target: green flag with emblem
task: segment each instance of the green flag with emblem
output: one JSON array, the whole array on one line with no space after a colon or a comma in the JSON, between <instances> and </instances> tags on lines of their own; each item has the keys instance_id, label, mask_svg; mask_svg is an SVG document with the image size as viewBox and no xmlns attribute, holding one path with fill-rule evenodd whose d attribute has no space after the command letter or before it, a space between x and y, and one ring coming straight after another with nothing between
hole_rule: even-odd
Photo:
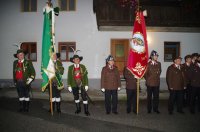
<instances>
[{"instance_id":1,"label":"green flag with emblem","mask_svg":"<svg viewBox=\"0 0 200 132\"><path fill-rule=\"evenodd\" d=\"M55 66L53 62L52 56L55 52L55 39L54 26L55 24L54 15L55 12L57 13L59 12L57 7L55 8L54 9L51 7L46 6L43 11L44 17L43 31L42 46L42 57L41 70L42 78L43 80L41 86L42 84L42 91L45 91L46 88L49 83L49 80L55 78L56 78L59 90L60 89L64 87L62 81L62 75L59 75L61 74L55 72ZM58 10L58 12L57 12L56 11L54 12L55 9Z\"/></svg>"}]
</instances>

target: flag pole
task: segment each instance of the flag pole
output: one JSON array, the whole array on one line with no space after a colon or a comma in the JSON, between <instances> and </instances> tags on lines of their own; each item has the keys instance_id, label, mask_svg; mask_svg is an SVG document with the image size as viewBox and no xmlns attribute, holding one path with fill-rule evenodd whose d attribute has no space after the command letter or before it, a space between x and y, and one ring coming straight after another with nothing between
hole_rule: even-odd
<instances>
[{"instance_id":1,"label":"flag pole","mask_svg":"<svg viewBox=\"0 0 200 132\"><path fill-rule=\"evenodd\" d=\"M137 79L137 109L136 112L138 116L139 110L139 89L140 83L140 79Z\"/></svg>"},{"instance_id":2,"label":"flag pole","mask_svg":"<svg viewBox=\"0 0 200 132\"><path fill-rule=\"evenodd\" d=\"M50 78L49 82L50 80L50 110L52 117L53 115L53 110L52 97L52 82Z\"/></svg>"}]
</instances>

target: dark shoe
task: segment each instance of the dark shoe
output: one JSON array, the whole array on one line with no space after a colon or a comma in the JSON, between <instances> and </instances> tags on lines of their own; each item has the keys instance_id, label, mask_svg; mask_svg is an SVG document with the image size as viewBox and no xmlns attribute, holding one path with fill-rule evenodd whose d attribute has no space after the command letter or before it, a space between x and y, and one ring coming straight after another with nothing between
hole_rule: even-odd
<instances>
[{"instance_id":1,"label":"dark shoe","mask_svg":"<svg viewBox=\"0 0 200 132\"><path fill-rule=\"evenodd\" d=\"M86 111L85 114L86 116L90 116L90 115L89 111Z\"/></svg>"},{"instance_id":2,"label":"dark shoe","mask_svg":"<svg viewBox=\"0 0 200 132\"><path fill-rule=\"evenodd\" d=\"M151 112L151 110L147 110L149 111L146 113L150 114Z\"/></svg>"},{"instance_id":3,"label":"dark shoe","mask_svg":"<svg viewBox=\"0 0 200 132\"><path fill-rule=\"evenodd\" d=\"M22 112L23 112L23 102L25 101L19 101L19 110L17 111Z\"/></svg>"},{"instance_id":4,"label":"dark shoe","mask_svg":"<svg viewBox=\"0 0 200 132\"><path fill-rule=\"evenodd\" d=\"M29 105L30 101L24 101L25 105L25 110L23 111L28 112L29 112Z\"/></svg>"},{"instance_id":5,"label":"dark shoe","mask_svg":"<svg viewBox=\"0 0 200 132\"><path fill-rule=\"evenodd\" d=\"M129 114L131 111L132 110L127 110L127 114Z\"/></svg>"},{"instance_id":6,"label":"dark shoe","mask_svg":"<svg viewBox=\"0 0 200 132\"><path fill-rule=\"evenodd\" d=\"M76 105L77 111L76 109L75 114L79 114L81 111L80 103L76 103Z\"/></svg>"},{"instance_id":7,"label":"dark shoe","mask_svg":"<svg viewBox=\"0 0 200 132\"><path fill-rule=\"evenodd\" d=\"M173 115L173 112L171 111L169 111L169 115Z\"/></svg>"},{"instance_id":8,"label":"dark shoe","mask_svg":"<svg viewBox=\"0 0 200 132\"><path fill-rule=\"evenodd\" d=\"M184 114L184 111L180 110L176 112L179 112L177 113Z\"/></svg>"},{"instance_id":9,"label":"dark shoe","mask_svg":"<svg viewBox=\"0 0 200 132\"><path fill-rule=\"evenodd\" d=\"M57 109L57 113L60 114L61 113L61 109L60 108L61 102L56 102Z\"/></svg>"},{"instance_id":10,"label":"dark shoe","mask_svg":"<svg viewBox=\"0 0 200 132\"><path fill-rule=\"evenodd\" d=\"M192 113L190 114L195 114L195 111L193 110L189 111Z\"/></svg>"},{"instance_id":11,"label":"dark shoe","mask_svg":"<svg viewBox=\"0 0 200 132\"><path fill-rule=\"evenodd\" d=\"M88 104L84 104L85 115L88 116L90 116L90 114L88 110Z\"/></svg>"},{"instance_id":12,"label":"dark shoe","mask_svg":"<svg viewBox=\"0 0 200 132\"><path fill-rule=\"evenodd\" d=\"M79 114L81 111L80 110L76 110L75 113L75 114Z\"/></svg>"},{"instance_id":13,"label":"dark shoe","mask_svg":"<svg viewBox=\"0 0 200 132\"><path fill-rule=\"evenodd\" d=\"M109 115L111 113L107 111L106 114Z\"/></svg>"},{"instance_id":14,"label":"dark shoe","mask_svg":"<svg viewBox=\"0 0 200 132\"><path fill-rule=\"evenodd\" d=\"M158 110L153 111L158 114L160 114L160 111Z\"/></svg>"},{"instance_id":15,"label":"dark shoe","mask_svg":"<svg viewBox=\"0 0 200 132\"><path fill-rule=\"evenodd\" d=\"M133 110L133 113L136 114L137 114L136 110Z\"/></svg>"},{"instance_id":16,"label":"dark shoe","mask_svg":"<svg viewBox=\"0 0 200 132\"><path fill-rule=\"evenodd\" d=\"M113 112L113 114L117 115L119 113L117 112Z\"/></svg>"}]
</instances>

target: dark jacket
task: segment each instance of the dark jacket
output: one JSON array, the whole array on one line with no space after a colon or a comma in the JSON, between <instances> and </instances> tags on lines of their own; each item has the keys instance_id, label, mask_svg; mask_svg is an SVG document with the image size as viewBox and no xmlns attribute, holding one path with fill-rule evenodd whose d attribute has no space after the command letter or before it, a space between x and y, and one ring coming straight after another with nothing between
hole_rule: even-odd
<instances>
[{"instance_id":1,"label":"dark jacket","mask_svg":"<svg viewBox=\"0 0 200 132\"><path fill-rule=\"evenodd\" d=\"M192 65L191 66L189 73L189 78L191 81L191 86L194 87L200 87L200 68L197 63Z\"/></svg>"},{"instance_id":2,"label":"dark jacket","mask_svg":"<svg viewBox=\"0 0 200 132\"><path fill-rule=\"evenodd\" d=\"M110 69L108 65L102 68L101 77L101 88L105 88L107 90L117 90L118 87L121 87L120 75L117 67L115 66L114 65L113 69Z\"/></svg>"},{"instance_id":3,"label":"dark jacket","mask_svg":"<svg viewBox=\"0 0 200 132\"><path fill-rule=\"evenodd\" d=\"M137 80L134 76L127 68L126 66L124 69L124 77L126 81L126 89L137 89Z\"/></svg>"},{"instance_id":4,"label":"dark jacket","mask_svg":"<svg viewBox=\"0 0 200 132\"><path fill-rule=\"evenodd\" d=\"M68 72L68 80L67 78L68 87L76 87L76 83L74 77L74 64L70 66L69 65ZM81 77L82 85L84 86L88 86L88 73L86 68L83 64L79 64L80 66L81 75L82 79Z\"/></svg>"},{"instance_id":5,"label":"dark jacket","mask_svg":"<svg viewBox=\"0 0 200 132\"><path fill-rule=\"evenodd\" d=\"M166 75L166 79L169 90L171 88L173 88L173 90L183 90L186 85L184 75L183 69L181 66L180 70L174 65L176 64L172 64L172 65L168 67Z\"/></svg>"},{"instance_id":6,"label":"dark jacket","mask_svg":"<svg viewBox=\"0 0 200 132\"><path fill-rule=\"evenodd\" d=\"M156 87L160 85L160 81L161 67L161 63L157 61L156 61L154 65L152 62L153 61L150 61L147 66L147 69L145 73L144 77L146 81L146 85L149 86L153 86L153 87L155 86Z\"/></svg>"},{"instance_id":7,"label":"dark jacket","mask_svg":"<svg viewBox=\"0 0 200 132\"><path fill-rule=\"evenodd\" d=\"M190 77L189 79L189 74L191 66L192 65L188 66L185 62L184 64L182 64L183 69L185 78L186 84L190 84L191 82Z\"/></svg>"}]
</instances>

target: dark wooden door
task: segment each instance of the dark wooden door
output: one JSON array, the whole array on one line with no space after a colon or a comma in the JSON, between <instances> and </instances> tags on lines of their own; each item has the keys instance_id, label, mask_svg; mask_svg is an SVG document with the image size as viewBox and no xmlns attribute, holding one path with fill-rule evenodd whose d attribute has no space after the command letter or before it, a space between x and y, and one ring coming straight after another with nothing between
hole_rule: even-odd
<instances>
[{"instance_id":1,"label":"dark wooden door","mask_svg":"<svg viewBox=\"0 0 200 132\"><path fill-rule=\"evenodd\" d=\"M121 78L123 78L123 70L127 63L127 59L129 50L129 39L111 39L111 54L115 59L115 64L118 68L120 73Z\"/></svg>"}]
</instances>

